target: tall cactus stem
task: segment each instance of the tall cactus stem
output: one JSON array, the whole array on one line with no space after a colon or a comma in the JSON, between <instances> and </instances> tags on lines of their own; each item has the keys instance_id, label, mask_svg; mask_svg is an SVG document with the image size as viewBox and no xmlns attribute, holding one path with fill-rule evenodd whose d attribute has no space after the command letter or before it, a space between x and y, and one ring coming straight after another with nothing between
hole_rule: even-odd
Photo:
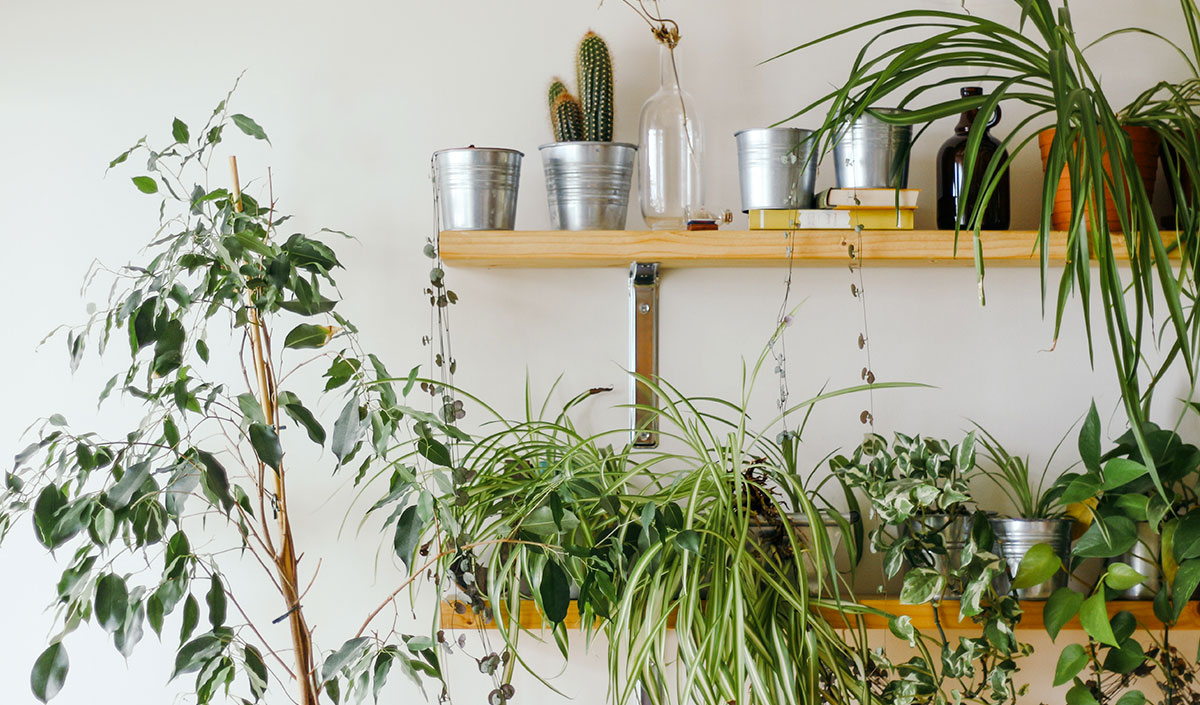
<instances>
[{"instance_id":1,"label":"tall cactus stem","mask_svg":"<svg viewBox=\"0 0 1200 705\"><path fill-rule=\"evenodd\" d=\"M613 137L614 114L613 97L613 78L611 57L607 44L599 35L589 31L580 42L577 58L577 78L579 98L583 113L583 132L585 140L610 142Z\"/></svg>"}]
</instances>

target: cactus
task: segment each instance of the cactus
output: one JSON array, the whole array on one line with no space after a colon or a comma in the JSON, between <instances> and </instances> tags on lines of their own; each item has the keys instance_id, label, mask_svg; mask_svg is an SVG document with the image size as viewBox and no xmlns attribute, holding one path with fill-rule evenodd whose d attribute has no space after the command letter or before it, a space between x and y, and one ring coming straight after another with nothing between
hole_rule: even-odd
<instances>
[{"instance_id":1,"label":"cactus","mask_svg":"<svg viewBox=\"0 0 1200 705\"><path fill-rule=\"evenodd\" d=\"M593 32L588 31L580 42L577 59L577 85L584 118L583 131L585 140L611 142L613 135L613 80L611 58L607 45L601 37Z\"/></svg>"},{"instance_id":2,"label":"cactus","mask_svg":"<svg viewBox=\"0 0 1200 705\"><path fill-rule=\"evenodd\" d=\"M557 98L561 95L568 92L566 87L561 78L555 76L550 85L548 91L548 101L549 107L553 110Z\"/></svg>"},{"instance_id":3,"label":"cactus","mask_svg":"<svg viewBox=\"0 0 1200 705\"><path fill-rule=\"evenodd\" d=\"M579 101L564 90L554 99L551 111L551 118L555 141L560 142L580 141L584 139L584 117Z\"/></svg>"}]
</instances>

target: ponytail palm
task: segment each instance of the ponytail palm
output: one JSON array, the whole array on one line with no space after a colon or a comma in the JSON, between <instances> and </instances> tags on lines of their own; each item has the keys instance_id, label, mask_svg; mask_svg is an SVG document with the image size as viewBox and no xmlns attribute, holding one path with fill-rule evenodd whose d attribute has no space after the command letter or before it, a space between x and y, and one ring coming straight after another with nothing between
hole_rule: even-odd
<instances>
[{"instance_id":1,"label":"ponytail palm","mask_svg":"<svg viewBox=\"0 0 1200 705\"><path fill-rule=\"evenodd\" d=\"M1014 0L1022 11L1016 27L964 13L933 10L907 10L864 22L798 46L776 58L850 34L873 32L856 57L845 84L790 117L799 117L827 106L823 123L813 136L823 153L833 147L842 125L878 105L893 105L910 109L905 113L875 113L881 120L902 124L922 124L970 110L979 110L967 144L963 190L970 190L986 122L1001 103L1019 103L1029 112L1001 143L1009 158L989 160L977 194L961 194L959 220L968 215L982 303L985 247L980 237L981 220L1005 170L1042 129L1056 129L1047 160L1035 249L1039 256L1043 302L1048 297L1050 217L1060 177L1071 180L1071 216L1066 235L1066 261L1060 273L1054 315L1056 340L1060 331L1069 294L1078 290L1090 353L1094 357L1090 302L1097 291L1103 304L1103 321L1125 409L1139 446L1145 450L1144 426L1154 388L1171 365L1183 365L1194 390L1197 374L1195 357L1200 330L1193 301L1196 291L1196 201L1200 171L1200 117L1196 113L1199 78L1200 37L1195 0L1181 0L1181 14L1190 36L1189 52L1176 47L1191 77L1180 83L1158 82L1123 110L1112 106L1074 33L1068 1L1054 9L1048 0ZM1168 178L1178 205L1178 233L1160 233L1124 126L1142 126L1154 131L1170 149ZM1163 356L1152 365L1143 353L1152 340L1156 297L1167 309ZM990 84L989 94L934 103L927 98L956 84ZM1105 208L1111 201L1125 235L1124 248L1114 248ZM1138 32L1157 41L1170 42L1147 30L1120 29L1107 35ZM1150 472L1161 492L1156 470ZM973 200L973 211L961 212Z\"/></svg>"}]
</instances>

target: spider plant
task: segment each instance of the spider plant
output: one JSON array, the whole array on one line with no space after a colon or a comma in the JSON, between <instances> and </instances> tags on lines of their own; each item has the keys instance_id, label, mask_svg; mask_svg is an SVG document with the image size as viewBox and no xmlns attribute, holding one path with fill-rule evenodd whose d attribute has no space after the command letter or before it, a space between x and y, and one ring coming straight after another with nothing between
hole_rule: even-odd
<instances>
[{"instance_id":1,"label":"spider plant","mask_svg":"<svg viewBox=\"0 0 1200 705\"><path fill-rule=\"evenodd\" d=\"M613 437L628 438L628 429L591 435L580 433L567 411L548 419L530 413L524 422L496 421L492 433L478 440L462 460L455 491L454 541L467 548L443 561L443 574L455 577L476 607L492 615L506 648L480 659L480 667L497 674L496 703L515 695L509 679L521 656L516 644L526 630L518 620L523 600L534 603L566 657L569 633L565 626L575 586L581 627L588 639L602 631L608 638L612 701L625 703L641 687L652 702L818 703L879 702L865 676L880 671L861 628L846 630L855 613L878 612L853 604L846 580L838 574L828 531L816 500L805 491L805 477L796 471L795 445L803 428L774 437L748 429L745 403L686 397L665 382L643 379L660 397L660 449L609 448ZM827 391L787 411L798 414L822 400L867 388ZM784 538L763 542L754 529L764 522L772 522ZM791 511L808 518L807 540L785 516ZM910 385L874 384L875 390ZM766 353L749 376L751 383Z\"/></svg>"},{"instance_id":2,"label":"spider plant","mask_svg":"<svg viewBox=\"0 0 1200 705\"><path fill-rule=\"evenodd\" d=\"M1043 128L1056 128L1047 161L1035 249L1039 257L1043 303L1048 296L1050 219L1056 187L1065 170L1071 186L1071 218L1066 234L1066 261L1060 272L1055 310L1055 337L1059 334L1069 294L1078 290L1090 353L1094 357L1090 301L1097 290L1103 304L1103 321L1125 410L1138 445L1148 457L1144 431L1152 390L1170 366L1182 361L1194 390L1197 377L1195 354L1200 341L1200 323L1194 309L1197 223L1194 211L1200 179L1183 177L1200 172L1200 115L1196 109L1200 53L1200 16L1194 0L1180 0L1181 18L1189 31L1190 53L1179 50L1189 77L1181 83L1159 82L1123 110L1112 105L1074 32L1069 1L1053 8L1048 0L1014 0L1021 13L1016 27L962 11L908 10L869 20L792 48L774 59L850 34L872 31L855 60L844 85L799 110L793 118L827 106L823 122L813 137L822 152L830 151L844 123L881 104L909 108L909 112L875 115L897 124L922 124L975 109L980 117L967 145L967 164L974 164L984 130L982 124L1002 102L1025 106L1009 114L1029 113L1002 142L1009 159L989 161L977 199L963 197L959 204L976 203L969 221L982 302L985 246L979 235L982 218L1004 172ZM1167 173L1181 213L1175 236L1160 232L1135 162L1131 142L1122 128L1127 125L1147 126L1172 148L1173 167ZM1156 298L1168 309L1161 361L1150 363L1143 355ZM957 85L991 85L990 94L939 102L929 97ZM1105 213L1111 200L1125 236L1123 247L1115 248ZM1164 490L1153 465L1149 471L1158 492ZM1114 33L1143 32L1147 31L1121 27ZM968 166L964 184L971 185L972 167Z\"/></svg>"},{"instance_id":3,"label":"spider plant","mask_svg":"<svg viewBox=\"0 0 1200 705\"><path fill-rule=\"evenodd\" d=\"M1048 487L1046 483L1051 464L1067 437L1063 436L1052 451L1038 478L1035 486L1030 475L1029 457L1014 456L987 430L975 423L980 435L977 440L991 466L981 466L980 473L1002 491L1012 504L1017 516L1022 519L1050 519L1065 516L1066 510L1059 500L1065 489L1065 482L1052 480Z\"/></svg>"}]
</instances>

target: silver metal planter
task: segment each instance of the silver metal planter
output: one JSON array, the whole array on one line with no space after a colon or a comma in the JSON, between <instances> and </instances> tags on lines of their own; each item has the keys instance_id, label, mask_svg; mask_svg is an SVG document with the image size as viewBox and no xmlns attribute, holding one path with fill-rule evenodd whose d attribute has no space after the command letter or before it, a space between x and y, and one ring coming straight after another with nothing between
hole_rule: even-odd
<instances>
[{"instance_id":1,"label":"silver metal planter","mask_svg":"<svg viewBox=\"0 0 1200 705\"><path fill-rule=\"evenodd\" d=\"M1117 599L1136 600L1150 600L1157 594L1161 585L1160 553L1161 539L1160 535L1152 531L1149 522L1136 522L1138 541L1130 551L1109 561L1125 563L1141 574L1147 576L1147 580L1120 593Z\"/></svg>"},{"instance_id":2,"label":"silver metal planter","mask_svg":"<svg viewBox=\"0 0 1200 705\"><path fill-rule=\"evenodd\" d=\"M472 147L442 150L434 153L432 160L434 188L439 207L441 230L513 230L515 222L522 153L516 150L500 148L478 148Z\"/></svg>"},{"instance_id":3,"label":"silver metal planter","mask_svg":"<svg viewBox=\"0 0 1200 705\"><path fill-rule=\"evenodd\" d=\"M909 520L909 530L915 533L936 533L941 535L946 555L930 555L930 567L944 575L952 568L960 567L962 552L970 536L972 521L972 515L959 515L933 514ZM957 594L947 591L948 595Z\"/></svg>"},{"instance_id":4,"label":"silver metal planter","mask_svg":"<svg viewBox=\"0 0 1200 705\"><path fill-rule=\"evenodd\" d=\"M556 230L619 230L624 228L628 209L629 194L637 148L633 144L600 142L563 142L543 145L539 148L544 168L551 227Z\"/></svg>"},{"instance_id":5,"label":"silver metal planter","mask_svg":"<svg viewBox=\"0 0 1200 705\"><path fill-rule=\"evenodd\" d=\"M788 539L782 532L781 524L760 523L752 520L750 527L751 534L764 543L772 543L779 546L786 545ZM813 542L812 529L808 515L802 512L792 512L785 515L792 527L798 542L805 547L811 546ZM831 552L836 556L841 545L842 532L831 511L823 509L819 511L829 540ZM809 584L816 593L817 567L809 553L805 550L802 560ZM859 522L859 515L855 512L844 518L851 523ZM823 569L823 579L827 585L831 577L827 569Z\"/></svg>"},{"instance_id":6,"label":"silver metal planter","mask_svg":"<svg viewBox=\"0 0 1200 705\"><path fill-rule=\"evenodd\" d=\"M999 552L1007 563L1010 576L1015 576L1021 561L1032 546L1041 543L1049 544L1066 566L1070 556L1072 519L1047 519L991 518L990 522L999 544ZM1067 584L1067 573L1061 569L1049 580L1033 587L1016 590L1019 599L1036 600L1049 599L1053 592Z\"/></svg>"},{"instance_id":7,"label":"silver metal planter","mask_svg":"<svg viewBox=\"0 0 1200 705\"><path fill-rule=\"evenodd\" d=\"M906 188L908 176L908 158L911 144L912 125L891 125L869 113L863 113L860 117L839 132L834 151L837 178L840 188ZM874 108L876 113L901 114L908 112L900 109Z\"/></svg>"},{"instance_id":8,"label":"silver metal planter","mask_svg":"<svg viewBox=\"0 0 1200 705\"><path fill-rule=\"evenodd\" d=\"M813 206L817 161L813 153L812 143L808 141L813 131L797 128L754 128L736 132L735 137L737 142L742 211L747 212L753 209L807 209Z\"/></svg>"}]
</instances>

